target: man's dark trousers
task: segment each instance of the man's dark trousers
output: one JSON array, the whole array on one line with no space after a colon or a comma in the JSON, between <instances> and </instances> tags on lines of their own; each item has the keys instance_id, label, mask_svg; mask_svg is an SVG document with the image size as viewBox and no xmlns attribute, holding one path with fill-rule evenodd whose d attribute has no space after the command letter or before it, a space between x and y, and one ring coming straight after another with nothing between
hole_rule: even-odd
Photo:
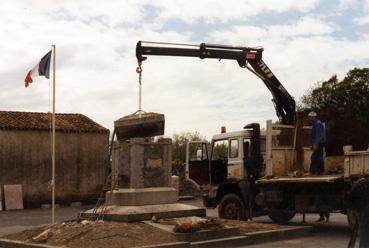
<instances>
[{"instance_id":1,"label":"man's dark trousers","mask_svg":"<svg viewBox=\"0 0 369 248\"><path fill-rule=\"evenodd\" d=\"M314 145L313 150L311 157L310 174L323 174L324 170L324 161L323 157L324 153L324 145L323 143L319 143L316 145Z\"/></svg>"}]
</instances>

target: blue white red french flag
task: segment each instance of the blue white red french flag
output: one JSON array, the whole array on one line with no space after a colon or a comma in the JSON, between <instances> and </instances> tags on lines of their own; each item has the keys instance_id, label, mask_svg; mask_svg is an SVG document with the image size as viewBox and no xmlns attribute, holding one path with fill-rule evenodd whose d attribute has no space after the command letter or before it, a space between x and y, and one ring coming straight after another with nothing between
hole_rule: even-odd
<instances>
[{"instance_id":1,"label":"blue white red french flag","mask_svg":"<svg viewBox=\"0 0 369 248\"><path fill-rule=\"evenodd\" d=\"M52 51L50 50L47 54L43 56L39 63L32 69L28 72L24 81L25 83L25 87L28 87L30 83L34 82L33 81L33 78L39 76L44 76L49 79L50 69L51 55Z\"/></svg>"}]
</instances>

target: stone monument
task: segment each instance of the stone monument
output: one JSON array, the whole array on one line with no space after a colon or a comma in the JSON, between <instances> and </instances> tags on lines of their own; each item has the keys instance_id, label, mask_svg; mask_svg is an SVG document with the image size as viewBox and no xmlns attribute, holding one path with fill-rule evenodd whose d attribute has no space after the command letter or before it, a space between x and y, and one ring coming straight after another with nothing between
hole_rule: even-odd
<instances>
[{"instance_id":1,"label":"stone monument","mask_svg":"<svg viewBox=\"0 0 369 248\"><path fill-rule=\"evenodd\" d=\"M107 192L106 199L106 204L110 205L133 206L176 203L178 199L178 193L176 189L171 187L172 165L172 144L171 139L159 139L155 141L151 138L132 138L127 140L123 139L115 142L112 155L112 169L114 190Z\"/></svg>"},{"instance_id":2,"label":"stone monument","mask_svg":"<svg viewBox=\"0 0 369 248\"><path fill-rule=\"evenodd\" d=\"M192 216L206 216L206 209L184 204L178 203L178 189L171 187L172 169L172 143L171 139L160 138L156 140L151 136L163 135L164 131L164 115L152 113L140 113L140 116L134 114L120 119L115 122L115 131L118 140L114 142L112 153L112 186L110 191L106 192L105 203L102 207L96 207L81 214L81 216L89 218L97 215L97 218L119 221L137 221L148 220L152 218L170 218Z\"/></svg>"}]
</instances>

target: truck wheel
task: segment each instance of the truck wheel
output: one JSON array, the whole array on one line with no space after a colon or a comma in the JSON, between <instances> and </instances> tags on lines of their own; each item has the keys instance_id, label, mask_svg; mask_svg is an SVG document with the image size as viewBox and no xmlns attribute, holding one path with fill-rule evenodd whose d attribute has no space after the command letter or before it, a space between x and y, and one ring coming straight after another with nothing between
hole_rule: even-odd
<instances>
[{"instance_id":1,"label":"truck wheel","mask_svg":"<svg viewBox=\"0 0 369 248\"><path fill-rule=\"evenodd\" d=\"M278 224L285 224L288 222L295 216L295 212L290 210L270 210L268 214L269 218L274 222Z\"/></svg>"},{"instance_id":2,"label":"truck wheel","mask_svg":"<svg viewBox=\"0 0 369 248\"><path fill-rule=\"evenodd\" d=\"M226 195L225 195L222 199L219 205L218 211L218 215L220 218L229 219L240 220L244 220L245 216L245 207L243 202L241 198L236 194L231 193Z\"/></svg>"}]
</instances>

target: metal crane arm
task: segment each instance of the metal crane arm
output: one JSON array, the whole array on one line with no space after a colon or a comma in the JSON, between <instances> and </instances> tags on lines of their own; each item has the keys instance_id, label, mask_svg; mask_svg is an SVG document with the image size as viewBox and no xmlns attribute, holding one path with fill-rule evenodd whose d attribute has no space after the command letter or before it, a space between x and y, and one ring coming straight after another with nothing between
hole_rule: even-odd
<instances>
[{"instance_id":1,"label":"metal crane arm","mask_svg":"<svg viewBox=\"0 0 369 248\"><path fill-rule=\"evenodd\" d=\"M220 59L236 60L240 67L248 69L261 79L272 94L277 115L282 123L287 124L295 124L295 100L287 91L276 77L263 61L262 56L263 48L259 47L240 47L220 45L208 44L202 43L199 45L180 44L170 43L148 42L138 41L136 48L136 56L139 63L147 59L146 55L169 56L196 57L202 59L209 58Z\"/></svg>"}]
</instances>

